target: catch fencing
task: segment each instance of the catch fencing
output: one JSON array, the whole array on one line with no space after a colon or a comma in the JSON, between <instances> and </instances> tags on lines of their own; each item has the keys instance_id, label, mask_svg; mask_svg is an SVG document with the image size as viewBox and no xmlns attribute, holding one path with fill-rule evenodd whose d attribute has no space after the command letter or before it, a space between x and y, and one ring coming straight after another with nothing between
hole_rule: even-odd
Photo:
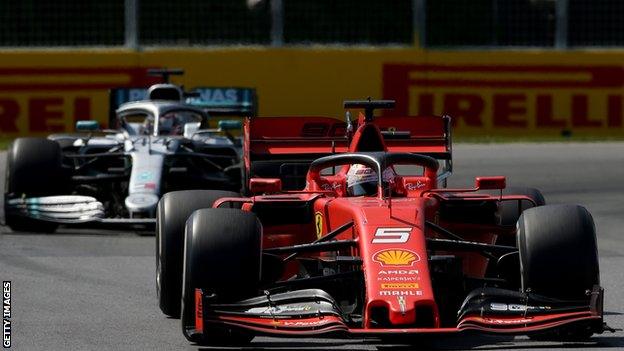
<instances>
[{"instance_id":1,"label":"catch fencing","mask_svg":"<svg viewBox=\"0 0 624 351\"><path fill-rule=\"evenodd\" d=\"M616 47L624 45L624 2L616 0L306 0L57 0L22 0L0 2L0 47L97 47L123 46L135 49L164 46L175 47L248 45L269 46L350 45L444 48L541 48Z\"/></svg>"}]
</instances>

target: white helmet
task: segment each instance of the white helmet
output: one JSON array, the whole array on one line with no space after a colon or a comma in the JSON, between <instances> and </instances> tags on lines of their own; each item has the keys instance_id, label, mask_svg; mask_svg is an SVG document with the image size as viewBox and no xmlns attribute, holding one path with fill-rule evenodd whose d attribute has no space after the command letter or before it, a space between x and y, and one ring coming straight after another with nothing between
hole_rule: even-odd
<instances>
[{"instance_id":1,"label":"white helmet","mask_svg":"<svg viewBox=\"0 0 624 351\"><path fill-rule=\"evenodd\" d=\"M377 192L377 175L375 171L369 167L361 164L355 164L351 165L347 174L347 195L352 196L375 195ZM393 170L389 167L384 170L383 175L383 182L389 182L394 178L395 174Z\"/></svg>"}]
</instances>

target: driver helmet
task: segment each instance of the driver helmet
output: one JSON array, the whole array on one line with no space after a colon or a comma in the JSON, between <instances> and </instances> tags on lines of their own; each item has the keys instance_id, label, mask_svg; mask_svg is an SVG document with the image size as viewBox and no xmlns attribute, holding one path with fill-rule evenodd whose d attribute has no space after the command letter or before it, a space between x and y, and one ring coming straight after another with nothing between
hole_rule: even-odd
<instances>
[{"instance_id":1,"label":"driver helmet","mask_svg":"<svg viewBox=\"0 0 624 351\"><path fill-rule=\"evenodd\" d=\"M377 175L375 171L369 167L361 164L355 164L351 165L347 174L347 194L350 196L371 196L377 194ZM383 182L389 182L394 179L395 173L389 166L383 172Z\"/></svg>"},{"instance_id":2,"label":"driver helmet","mask_svg":"<svg viewBox=\"0 0 624 351\"><path fill-rule=\"evenodd\" d=\"M159 132L166 134L171 133L173 130L175 120L174 116L170 115L164 115L166 116L162 116L159 120Z\"/></svg>"}]
</instances>

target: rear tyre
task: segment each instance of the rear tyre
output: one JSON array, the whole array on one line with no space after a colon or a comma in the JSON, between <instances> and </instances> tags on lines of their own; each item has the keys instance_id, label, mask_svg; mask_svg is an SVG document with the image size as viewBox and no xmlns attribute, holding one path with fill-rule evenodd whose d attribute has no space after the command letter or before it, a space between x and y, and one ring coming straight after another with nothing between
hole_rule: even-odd
<instances>
[{"instance_id":1,"label":"rear tyre","mask_svg":"<svg viewBox=\"0 0 624 351\"><path fill-rule=\"evenodd\" d=\"M210 325L205 326L201 334L192 333L195 328L195 289L202 289L206 292L215 294L214 301L218 303L228 303L255 296L259 288L261 269L262 227L255 214L236 209L203 209L194 212L187 222L184 255L184 268L181 315L183 332L189 340L206 345L242 344L251 341L253 336L221 326L217 327Z\"/></svg>"},{"instance_id":2,"label":"rear tyre","mask_svg":"<svg viewBox=\"0 0 624 351\"><path fill-rule=\"evenodd\" d=\"M594 223L590 214L584 207L577 205L549 205L526 210L519 219L517 242L519 250L521 269L521 287L524 292L531 292L553 298L565 300L588 300L588 293L595 285L599 285L599 266Z\"/></svg>"},{"instance_id":3,"label":"rear tyre","mask_svg":"<svg viewBox=\"0 0 624 351\"><path fill-rule=\"evenodd\" d=\"M533 207L542 206L546 204L545 198L538 189L526 187L510 187L503 190L503 195L515 195L526 196L532 199L535 203L535 205L527 200L519 201L503 201L499 202L498 209L496 215L500 225L511 226L515 226L522 212ZM511 235L504 235L498 237L496 241L496 245L515 246L516 242L516 238Z\"/></svg>"},{"instance_id":4,"label":"rear tyre","mask_svg":"<svg viewBox=\"0 0 624 351\"><path fill-rule=\"evenodd\" d=\"M522 212L533 207L544 206L546 203L544 196L538 189L527 187L511 187L503 189L503 195L517 195L526 196L532 199L536 203L534 204L527 200L517 201L499 201L496 217L500 225L509 226L515 226ZM487 273L489 275L497 274L501 278L507 280L509 288L517 289L520 284L518 254L510 254L502 260L490 262ZM512 246L516 246L516 235L499 235L496 240L496 245ZM488 193L492 195L499 195L500 192L489 191Z\"/></svg>"},{"instance_id":5,"label":"rear tyre","mask_svg":"<svg viewBox=\"0 0 624 351\"><path fill-rule=\"evenodd\" d=\"M62 167L62 155L60 145L54 141L43 138L17 138L10 146L7 152L6 187L5 196L5 223L14 231L44 232L48 233L53 232L59 227L57 223L42 221L14 214L9 211L6 205L7 198L47 196L58 194L64 186L64 179Z\"/></svg>"},{"instance_id":6,"label":"rear tyre","mask_svg":"<svg viewBox=\"0 0 624 351\"><path fill-rule=\"evenodd\" d=\"M538 189L526 187L511 187L503 190L503 195L514 195L527 196L535 201L535 205L527 201L504 201L500 202L497 214L497 216L501 225L515 225L517 222L522 212L530 208L538 206L542 206L546 204L544 196Z\"/></svg>"},{"instance_id":7,"label":"rear tyre","mask_svg":"<svg viewBox=\"0 0 624 351\"><path fill-rule=\"evenodd\" d=\"M180 317L180 303L182 286L184 237L185 223L192 213L196 210L204 208L210 208L217 199L225 197L239 197L237 193L225 191L201 190L188 190L167 193L160 199L157 210L156 243L156 286L160 309L166 315L173 317Z\"/></svg>"}]
</instances>

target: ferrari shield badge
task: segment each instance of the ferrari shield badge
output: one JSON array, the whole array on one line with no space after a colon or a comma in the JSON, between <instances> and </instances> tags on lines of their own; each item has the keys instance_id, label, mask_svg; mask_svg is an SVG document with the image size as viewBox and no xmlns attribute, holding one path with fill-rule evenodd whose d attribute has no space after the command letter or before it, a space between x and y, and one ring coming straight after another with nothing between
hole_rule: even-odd
<instances>
[{"instance_id":1,"label":"ferrari shield badge","mask_svg":"<svg viewBox=\"0 0 624 351\"><path fill-rule=\"evenodd\" d=\"M321 237L323 233L323 216L321 212L316 212L315 215L315 223L316 233L317 239Z\"/></svg>"}]
</instances>

